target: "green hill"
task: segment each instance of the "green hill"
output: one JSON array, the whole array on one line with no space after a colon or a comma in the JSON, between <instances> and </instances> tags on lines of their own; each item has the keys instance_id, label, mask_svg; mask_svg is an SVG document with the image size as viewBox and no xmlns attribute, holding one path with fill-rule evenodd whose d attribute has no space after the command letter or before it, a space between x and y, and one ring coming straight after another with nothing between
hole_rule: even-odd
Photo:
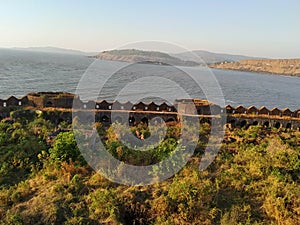
<instances>
[{"instance_id":1,"label":"green hill","mask_svg":"<svg viewBox=\"0 0 300 225\"><path fill-rule=\"evenodd\" d=\"M133 49L123 49L125 50L120 50L104 51L94 57L96 58L106 60L118 61L129 62L133 63L136 62L145 62L149 63L153 62L153 64L159 64L159 63L167 65L182 66L197 66L200 64L192 61L185 61L175 57L169 55L169 54L161 52L155 51L145 51Z\"/></svg>"}]
</instances>

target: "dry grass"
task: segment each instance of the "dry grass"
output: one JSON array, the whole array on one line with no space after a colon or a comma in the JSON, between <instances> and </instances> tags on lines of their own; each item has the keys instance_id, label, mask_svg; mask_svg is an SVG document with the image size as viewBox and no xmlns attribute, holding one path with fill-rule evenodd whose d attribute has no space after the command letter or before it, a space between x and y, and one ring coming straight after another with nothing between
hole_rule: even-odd
<instances>
[{"instance_id":1,"label":"dry grass","mask_svg":"<svg viewBox=\"0 0 300 225\"><path fill-rule=\"evenodd\" d=\"M300 76L300 59L272 59L268 60L245 60L238 62L229 63L217 64L212 64L209 66L213 68L224 69L235 70L246 71L264 73L278 74L285 75Z\"/></svg>"}]
</instances>

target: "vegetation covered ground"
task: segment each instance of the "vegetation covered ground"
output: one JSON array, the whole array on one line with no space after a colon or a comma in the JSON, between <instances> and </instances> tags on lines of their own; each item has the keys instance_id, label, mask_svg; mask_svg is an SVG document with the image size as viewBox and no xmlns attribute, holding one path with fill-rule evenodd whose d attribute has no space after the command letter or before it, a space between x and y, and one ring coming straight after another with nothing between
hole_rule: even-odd
<instances>
[{"instance_id":1,"label":"vegetation covered ground","mask_svg":"<svg viewBox=\"0 0 300 225\"><path fill-rule=\"evenodd\" d=\"M166 181L146 186L129 186L113 183L91 169L80 154L72 131L59 133L50 147L48 137L58 125L46 120L46 116L17 113L11 115L13 119L0 122L0 224L208 224L258 224L300 224L300 132L253 126L247 129L236 128L227 131L219 153L207 170L199 171L199 161L209 138L209 124L200 124L200 137L193 157L181 171ZM178 143L180 132L177 126L170 127L159 145L148 152L134 151L119 142L112 128L105 129L101 124L97 124L97 130L110 153L115 157L129 164L153 164L167 157ZM131 128L134 134L142 134L146 139L152 132L143 125ZM192 133L196 132L192 126L187 128ZM59 125L65 128L69 126L63 123Z\"/></svg>"}]
</instances>

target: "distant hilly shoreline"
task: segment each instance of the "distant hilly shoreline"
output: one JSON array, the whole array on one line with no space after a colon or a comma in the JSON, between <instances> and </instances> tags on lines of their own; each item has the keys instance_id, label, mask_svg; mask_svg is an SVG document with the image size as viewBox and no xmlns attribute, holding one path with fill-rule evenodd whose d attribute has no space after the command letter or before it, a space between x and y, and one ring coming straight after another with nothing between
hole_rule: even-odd
<instances>
[{"instance_id":1,"label":"distant hilly shoreline","mask_svg":"<svg viewBox=\"0 0 300 225\"><path fill-rule=\"evenodd\" d=\"M300 59L265 59L259 60L251 59L249 60L243 60L239 62L222 63L218 63L210 64L209 67L219 69L243 71L261 73L267 73L280 75L284 75L295 76L300 77Z\"/></svg>"},{"instance_id":2,"label":"distant hilly shoreline","mask_svg":"<svg viewBox=\"0 0 300 225\"><path fill-rule=\"evenodd\" d=\"M206 62L204 63L210 64L208 63L228 62L237 62L242 60L253 59L261 59L263 58L250 56L231 54L219 53L215 53L207 51L201 50L195 50L190 52L185 52L174 54L170 54L173 56L181 59L193 61L201 63Z\"/></svg>"},{"instance_id":3,"label":"distant hilly shoreline","mask_svg":"<svg viewBox=\"0 0 300 225\"><path fill-rule=\"evenodd\" d=\"M150 63L160 65L166 65L187 66L199 66L200 64L196 62L192 61L184 60L177 58L166 53L155 51L147 51L132 49L125 49L121 50L118 50L104 51L93 57L99 59L116 61L131 62L135 62L142 63L144 62L149 64Z\"/></svg>"},{"instance_id":4,"label":"distant hilly shoreline","mask_svg":"<svg viewBox=\"0 0 300 225\"><path fill-rule=\"evenodd\" d=\"M197 50L189 52L175 53L167 53L156 51L149 51L134 49L127 49L103 51L99 53L91 52L90 53L76 50L51 47L32 47L28 48L10 48L14 50L50 53L79 55L92 58L115 61L133 62L157 65L191 66L207 66L211 68L242 71L261 73L268 73L272 74L296 76L300 77L300 59L269 59L257 57L219 53L215 53L201 50Z\"/></svg>"},{"instance_id":5,"label":"distant hilly shoreline","mask_svg":"<svg viewBox=\"0 0 300 225\"><path fill-rule=\"evenodd\" d=\"M78 50L68 49L54 47L50 47L51 46L47 47L32 47L22 48L18 47L10 48L9 49L21 51L38 52L48 53L63 54L76 55L91 56L96 54L98 53L92 52L86 52Z\"/></svg>"},{"instance_id":6,"label":"distant hilly shoreline","mask_svg":"<svg viewBox=\"0 0 300 225\"><path fill-rule=\"evenodd\" d=\"M53 53L64 54L68 54L88 56L97 58L104 57L109 58L108 54L114 55L114 57L111 57L113 61L118 54L120 58L119 61L122 61L121 54L123 58L125 55L133 57L134 54L141 56L147 56L152 57L165 58L175 60L179 63L179 60L187 62L193 65L196 64L204 64L228 61L229 62L235 62L247 59L260 59L257 57L239 55L219 53L215 53L201 50L197 50L189 52L175 53L177 54L171 53L166 53L158 51L147 51L135 49L111 50L99 52L86 52L77 50L60 48L48 46L46 47L35 47L19 48L21 47L8 48L8 49L24 51L37 52Z\"/></svg>"},{"instance_id":7,"label":"distant hilly shoreline","mask_svg":"<svg viewBox=\"0 0 300 225\"><path fill-rule=\"evenodd\" d=\"M131 62L148 61L156 61L160 62L174 65L191 66L206 66L206 64L224 62L236 62L247 59L259 59L258 57L254 57L239 55L235 55L219 53L215 53L199 50L188 52L184 52L175 54L169 53L165 53L157 51L146 51L134 49L121 49L123 50L118 50L104 51L94 56L95 58L108 60L119 61Z\"/></svg>"}]
</instances>

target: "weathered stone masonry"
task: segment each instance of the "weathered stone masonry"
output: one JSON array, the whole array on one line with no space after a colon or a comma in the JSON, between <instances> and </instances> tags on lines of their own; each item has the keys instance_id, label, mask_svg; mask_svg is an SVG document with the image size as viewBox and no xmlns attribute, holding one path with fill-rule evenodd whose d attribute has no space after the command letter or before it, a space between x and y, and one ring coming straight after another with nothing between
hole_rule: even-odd
<instances>
[{"instance_id":1,"label":"weathered stone masonry","mask_svg":"<svg viewBox=\"0 0 300 225\"><path fill-rule=\"evenodd\" d=\"M269 127L283 128L300 130L300 110L291 111L290 109L282 109L274 108L270 110L265 107L257 108L253 106L246 108L242 106L233 107L228 105L223 109L216 105L205 100L193 99L180 99L175 101L173 106L166 103L158 104L153 102L149 103L138 102L136 105L129 102L124 103L116 102L108 102L104 100L97 102L90 101L88 102L82 102L79 97L71 93L59 92L40 92L38 93L31 93L21 98L17 98L13 96L6 99L0 99L0 118L5 118L10 116L10 112L17 109L28 108L43 111L60 111L64 113L57 114L53 113L56 117L54 121L59 122L65 120L70 123L72 119L72 108L78 110L91 110L95 111L95 120L105 124L110 124L112 119L121 122L128 122L123 119L128 119L129 124L133 125L142 122L148 124L150 120L156 120L159 122L165 121L166 122L177 122L181 120L182 116L198 116L201 121L205 121L210 123L213 117L220 117L222 114L226 116L226 123L228 127L258 125Z\"/></svg>"}]
</instances>

